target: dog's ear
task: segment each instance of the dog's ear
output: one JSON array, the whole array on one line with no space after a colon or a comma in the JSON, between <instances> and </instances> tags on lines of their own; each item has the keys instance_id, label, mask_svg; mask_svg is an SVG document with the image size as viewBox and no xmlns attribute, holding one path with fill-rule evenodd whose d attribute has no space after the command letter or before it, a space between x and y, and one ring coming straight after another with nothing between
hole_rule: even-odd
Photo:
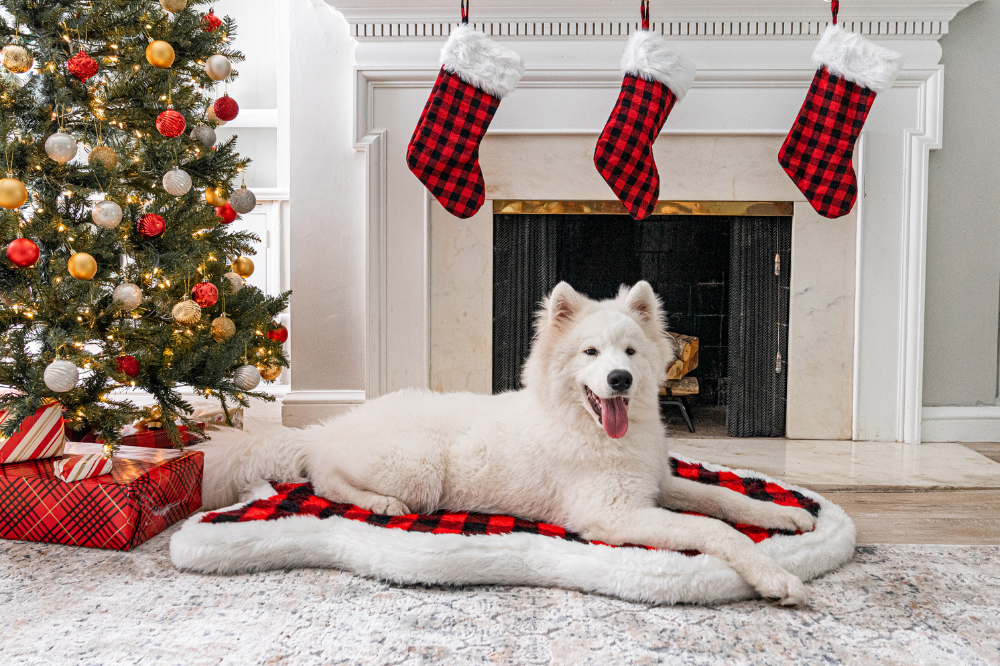
<instances>
[{"instance_id":1,"label":"dog's ear","mask_svg":"<svg viewBox=\"0 0 1000 666\"><path fill-rule=\"evenodd\" d=\"M583 296L573 289L566 281L557 284L544 303L544 307L548 314L548 323L557 327L562 327L572 321L581 310L583 306Z\"/></svg>"},{"instance_id":2,"label":"dog's ear","mask_svg":"<svg viewBox=\"0 0 1000 666\"><path fill-rule=\"evenodd\" d=\"M625 295L625 306L628 312L642 327L649 337L655 340L666 335L665 331L666 327L659 299L648 282L639 280Z\"/></svg>"}]
</instances>

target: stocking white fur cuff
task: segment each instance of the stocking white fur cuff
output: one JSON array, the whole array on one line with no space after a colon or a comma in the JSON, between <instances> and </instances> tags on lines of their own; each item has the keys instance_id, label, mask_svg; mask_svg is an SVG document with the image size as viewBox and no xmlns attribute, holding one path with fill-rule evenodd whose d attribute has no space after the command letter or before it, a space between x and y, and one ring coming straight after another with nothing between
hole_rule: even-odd
<instances>
[{"instance_id":1,"label":"stocking white fur cuff","mask_svg":"<svg viewBox=\"0 0 1000 666\"><path fill-rule=\"evenodd\" d=\"M830 24L824 33L812 56L812 62L817 68L825 67L830 73L856 83L879 93L890 89L898 74L902 63L902 54L877 45L860 35L846 31L839 25Z\"/></svg>"},{"instance_id":2,"label":"stocking white fur cuff","mask_svg":"<svg viewBox=\"0 0 1000 666\"><path fill-rule=\"evenodd\" d=\"M669 88L678 100L682 99L690 88L694 80L696 69L694 64L683 56L661 36L648 31L636 31L630 38L621 62L622 75L630 74L652 81L658 81Z\"/></svg>"},{"instance_id":3,"label":"stocking white fur cuff","mask_svg":"<svg viewBox=\"0 0 1000 666\"><path fill-rule=\"evenodd\" d=\"M516 88L525 71L522 57L516 52L494 41L482 33L467 25L463 25L453 30L441 52L441 64L447 71L455 74L465 82L495 97L502 98Z\"/></svg>"}]
</instances>

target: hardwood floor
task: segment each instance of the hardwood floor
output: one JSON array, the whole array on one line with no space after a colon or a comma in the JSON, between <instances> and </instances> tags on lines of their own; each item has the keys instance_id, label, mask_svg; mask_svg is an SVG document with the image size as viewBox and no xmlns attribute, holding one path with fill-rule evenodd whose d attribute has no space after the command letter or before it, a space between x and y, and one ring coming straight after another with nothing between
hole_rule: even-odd
<instances>
[{"instance_id":1,"label":"hardwood floor","mask_svg":"<svg viewBox=\"0 0 1000 666\"><path fill-rule=\"evenodd\" d=\"M996 462L1000 462L1000 443L987 442L983 443L966 443L965 446Z\"/></svg>"}]
</instances>

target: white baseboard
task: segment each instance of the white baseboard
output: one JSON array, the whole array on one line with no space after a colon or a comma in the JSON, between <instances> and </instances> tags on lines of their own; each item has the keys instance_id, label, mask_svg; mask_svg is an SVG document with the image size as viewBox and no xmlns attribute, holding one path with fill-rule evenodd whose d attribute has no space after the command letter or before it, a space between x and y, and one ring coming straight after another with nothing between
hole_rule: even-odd
<instances>
[{"instance_id":1,"label":"white baseboard","mask_svg":"<svg viewBox=\"0 0 1000 666\"><path fill-rule=\"evenodd\" d=\"M291 390L284 396L283 405L327 405L362 404L365 400L365 390Z\"/></svg>"},{"instance_id":2,"label":"white baseboard","mask_svg":"<svg viewBox=\"0 0 1000 666\"><path fill-rule=\"evenodd\" d=\"M284 398L282 404L282 424L291 427L301 427L319 422L331 417L337 416L364 402L366 398L365 390L292 390Z\"/></svg>"},{"instance_id":3,"label":"white baseboard","mask_svg":"<svg viewBox=\"0 0 1000 666\"><path fill-rule=\"evenodd\" d=\"M1000 406L953 406L951 407L924 407L922 417L922 442L1000 442Z\"/></svg>"}]
</instances>

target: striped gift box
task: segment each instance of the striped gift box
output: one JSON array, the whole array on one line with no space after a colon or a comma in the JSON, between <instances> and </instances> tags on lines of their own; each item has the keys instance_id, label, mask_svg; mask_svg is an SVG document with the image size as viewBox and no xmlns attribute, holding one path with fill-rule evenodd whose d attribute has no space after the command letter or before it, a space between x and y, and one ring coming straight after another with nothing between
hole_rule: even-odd
<instances>
[{"instance_id":1,"label":"striped gift box","mask_svg":"<svg viewBox=\"0 0 1000 666\"><path fill-rule=\"evenodd\" d=\"M113 460L102 455L94 453L85 455L69 455L53 462L54 473L57 477L66 482L74 482L89 478L101 476L111 473L113 466Z\"/></svg>"},{"instance_id":2,"label":"striped gift box","mask_svg":"<svg viewBox=\"0 0 1000 666\"><path fill-rule=\"evenodd\" d=\"M63 406L56 401L41 408L32 416L24 420L16 431L8 438L0 441L0 464L12 463L27 460L61 456L65 443L64 421L62 416ZM0 425L9 418L10 412L0 410Z\"/></svg>"}]
</instances>

